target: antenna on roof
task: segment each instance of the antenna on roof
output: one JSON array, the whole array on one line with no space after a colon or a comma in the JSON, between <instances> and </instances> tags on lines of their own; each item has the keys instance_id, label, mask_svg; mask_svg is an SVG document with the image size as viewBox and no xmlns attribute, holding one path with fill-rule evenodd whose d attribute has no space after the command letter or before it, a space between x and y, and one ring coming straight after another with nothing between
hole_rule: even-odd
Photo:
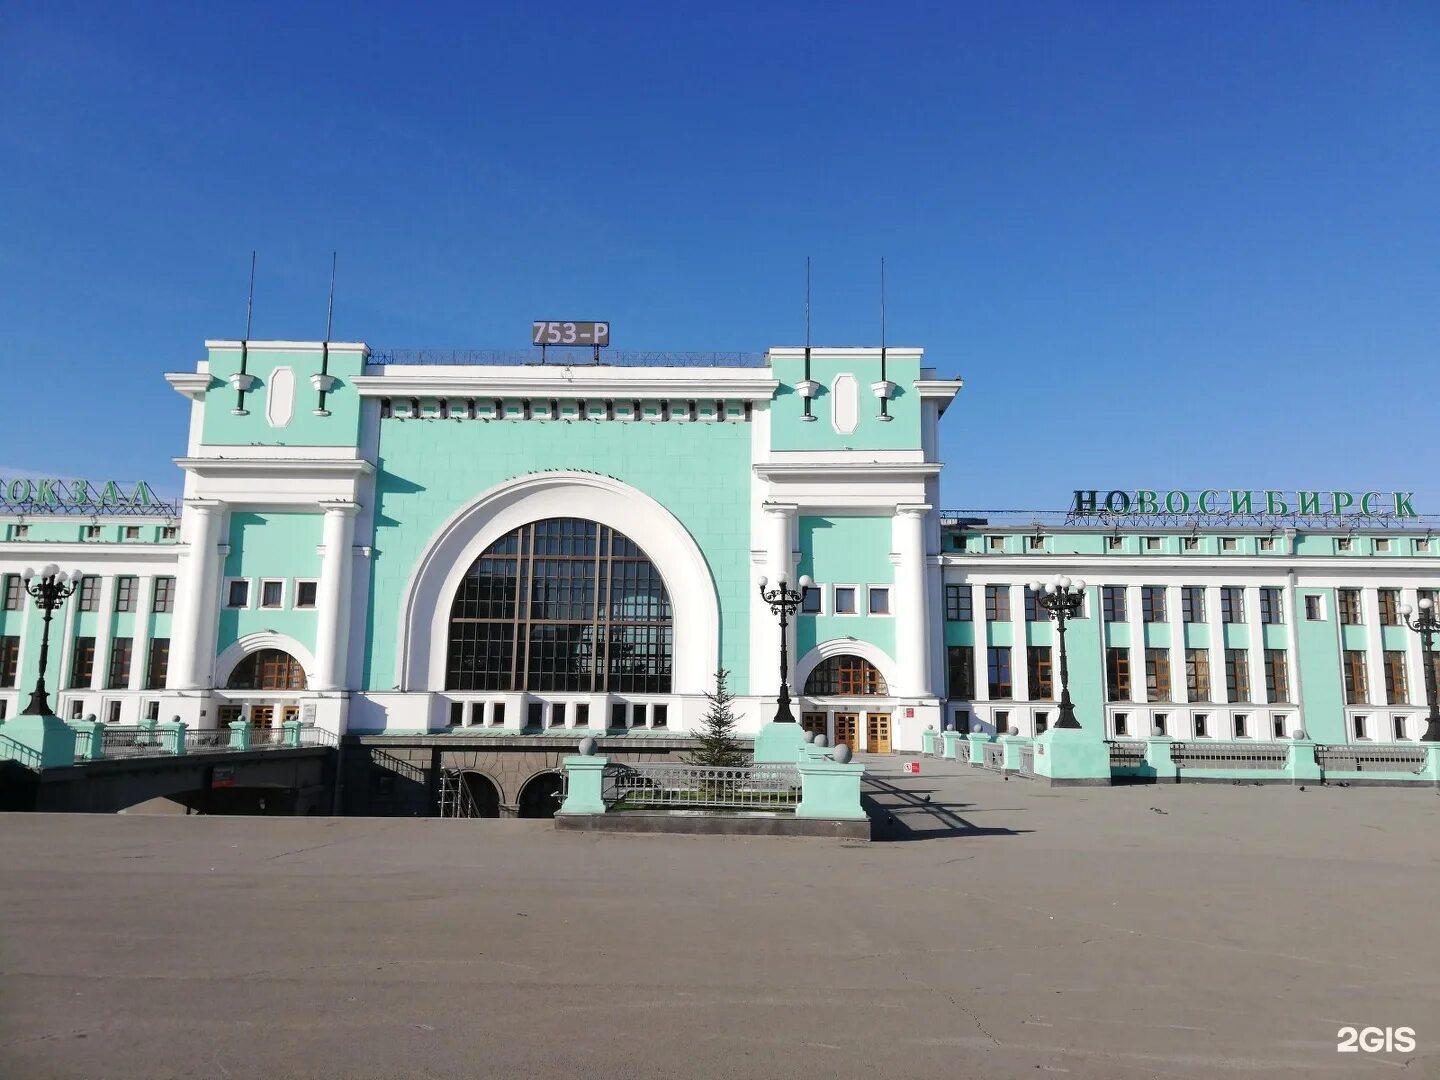
<instances>
[{"instance_id":1,"label":"antenna on roof","mask_svg":"<svg viewBox=\"0 0 1440 1080\"><path fill-rule=\"evenodd\" d=\"M252 250L245 330L241 345L241 353L239 373L240 378L236 381L237 401L234 413L238 415L246 415L245 402L245 393L250 381L247 377L248 357L248 342L250 338L252 325L254 284L255 280L256 252Z\"/></svg>"},{"instance_id":2,"label":"antenna on roof","mask_svg":"<svg viewBox=\"0 0 1440 1080\"><path fill-rule=\"evenodd\" d=\"M807 255L806 262L805 295L805 325L806 329L804 363L804 398L802 420L812 421L816 418L812 415L812 396L814 388L811 384L811 258Z\"/></svg>"},{"instance_id":3,"label":"antenna on roof","mask_svg":"<svg viewBox=\"0 0 1440 1080\"><path fill-rule=\"evenodd\" d=\"M881 378L880 397L881 403L879 420L886 421L891 419L888 413L888 404L889 392L887 367L885 288L885 258L881 255L880 262L880 305L881 327L881 345L880 370Z\"/></svg>"},{"instance_id":4,"label":"antenna on roof","mask_svg":"<svg viewBox=\"0 0 1440 1080\"><path fill-rule=\"evenodd\" d=\"M319 376L315 381L319 396L317 407L314 411L316 415L325 416L330 415L326 409L326 395L333 382L328 373L328 357L329 345L332 333L337 257L337 253L332 250L332 268L330 282L325 335L322 345L322 364Z\"/></svg>"}]
</instances>

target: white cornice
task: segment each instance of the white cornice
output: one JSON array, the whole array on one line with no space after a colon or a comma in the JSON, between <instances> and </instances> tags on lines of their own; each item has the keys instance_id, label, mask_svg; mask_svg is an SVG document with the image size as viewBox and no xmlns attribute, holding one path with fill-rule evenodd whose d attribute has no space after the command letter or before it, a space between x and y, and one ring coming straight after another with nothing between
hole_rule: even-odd
<instances>
[{"instance_id":1,"label":"white cornice","mask_svg":"<svg viewBox=\"0 0 1440 1080\"><path fill-rule=\"evenodd\" d=\"M917 380L912 384L922 398L934 398L946 400L952 399L964 388L964 380L958 377L951 380L927 379Z\"/></svg>"},{"instance_id":2,"label":"white cornice","mask_svg":"<svg viewBox=\"0 0 1440 1080\"><path fill-rule=\"evenodd\" d=\"M205 347L212 351L240 351L243 344L249 351L260 350L312 351L321 353L327 344L319 341L258 340L242 342L241 340L205 340ZM327 343L331 352L359 352L369 353L369 346L360 342L332 342Z\"/></svg>"},{"instance_id":3,"label":"white cornice","mask_svg":"<svg viewBox=\"0 0 1440 1080\"><path fill-rule=\"evenodd\" d=\"M635 397L644 398L695 397L745 398L769 401L778 387L778 381L758 375L751 369L716 369L614 368L585 370L558 367L540 368L487 367L428 369L392 364L381 369L383 373L352 377L349 381L363 397L508 397L553 396L569 398Z\"/></svg>"},{"instance_id":4,"label":"white cornice","mask_svg":"<svg viewBox=\"0 0 1440 1080\"><path fill-rule=\"evenodd\" d=\"M176 466L203 478L240 476L305 477L309 478L330 477L356 478L374 473L374 467L370 462L359 459L287 458L232 458L187 457L174 459Z\"/></svg>"},{"instance_id":5,"label":"white cornice","mask_svg":"<svg viewBox=\"0 0 1440 1080\"><path fill-rule=\"evenodd\" d=\"M811 363L853 360L879 360L882 350L878 347L818 347L811 347ZM920 360L924 354L923 348L913 347L887 346L885 350L887 359L904 360ZM767 359L804 360L805 347L773 347L767 350Z\"/></svg>"},{"instance_id":6,"label":"white cornice","mask_svg":"<svg viewBox=\"0 0 1440 1080\"><path fill-rule=\"evenodd\" d=\"M1428 574L1440 576L1440 561L1432 557L1378 556L1312 556L1288 554L1257 556L1215 555L1165 556L1045 553L1005 554L944 552L941 557L946 567L960 567L975 571L994 569L1034 571L1085 570L1089 576L1106 571L1129 573L1198 571L1213 574L1258 575L1277 578L1293 571L1345 572L1381 576Z\"/></svg>"},{"instance_id":7,"label":"white cornice","mask_svg":"<svg viewBox=\"0 0 1440 1080\"><path fill-rule=\"evenodd\" d=\"M816 461L811 463L788 463L770 462L758 463L753 466L756 475L766 479L806 479L813 478L826 480L899 478L906 479L925 478L939 475L943 465L936 463L859 462L850 461L834 462Z\"/></svg>"},{"instance_id":8,"label":"white cornice","mask_svg":"<svg viewBox=\"0 0 1440 1080\"><path fill-rule=\"evenodd\" d=\"M205 394L212 382L212 376L207 372L200 372L173 372L165 373L164 377L168 384L180 394L192 400L197 401L203 400Z\"/></svg>"},{"instance_id":9,"label":"white cornice","mask_svg":"<svg viewBox=\"0 0 1440 1080\"><path fill-rule=\"evenodd\" d=\"M52 561L62 564L67 571L73 564L85 570L84 563L100 557L108 561L175 561L189 548L178 543L67 541L24 540L0 542L0 560L30 561L38 565L41 561Z\"/></svg>"}]
</instances>

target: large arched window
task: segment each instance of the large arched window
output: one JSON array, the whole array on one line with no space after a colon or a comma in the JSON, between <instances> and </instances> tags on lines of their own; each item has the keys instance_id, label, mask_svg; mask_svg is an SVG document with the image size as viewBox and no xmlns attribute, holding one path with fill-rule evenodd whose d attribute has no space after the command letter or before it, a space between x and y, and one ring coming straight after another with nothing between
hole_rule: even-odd
<instances>
[{"instance_id":1,"label":"large arched window","mask_svg":"<svg viewBox=\"0 0 1440 1080\"><path fill-rule=\"evenodd\" d=\"M262 649L247 655L233 670L228 680L226 690L303 690L307 687L305 673L299 662L288 653L277 649Z\"/></svg>"},{"instance_id":2,"label":"large arched window","mask_svg":"<svg viewBox=\"0 0 1440 1080\"><path fill-rule=\"evenodd\" d=\"M635 543L607 526L580 519L556 518L526 524L496 541L471 565L456 594L451 611L446 674L446 689L476 691L585 691L633 693L668 693L671 689L673 625L670 601L659 572Z\"/></svg>"},{"instance_id":3,"label":"large arched window","mask_svg":"<svg viewBox=\"0 0 1440 1080\"><path fill-rule=\"evenodd\" d=\"M883 676L874 665L862 657L847 654L830 657L822 661L811 673L806 683L805 696L883 696L887 694L887 686Z\"/></svg>"}]
</instances>

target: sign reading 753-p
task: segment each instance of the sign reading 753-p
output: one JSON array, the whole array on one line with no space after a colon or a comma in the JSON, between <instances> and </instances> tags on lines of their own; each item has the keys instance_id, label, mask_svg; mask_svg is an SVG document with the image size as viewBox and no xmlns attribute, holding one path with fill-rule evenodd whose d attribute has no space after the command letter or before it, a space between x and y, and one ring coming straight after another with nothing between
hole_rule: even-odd
<instances>
[{"instance_id":1,"label":"sign reading 753-p","mask_svg":"<svg viewBox=\"0 0 1440 1080\"><path fill-rule=\"evenodd\" d=\"M532 322L532 344L539 346L574 346L609 347L610 323L603 321L552 321L540 320Z\"/></svg>"}]
</instances>

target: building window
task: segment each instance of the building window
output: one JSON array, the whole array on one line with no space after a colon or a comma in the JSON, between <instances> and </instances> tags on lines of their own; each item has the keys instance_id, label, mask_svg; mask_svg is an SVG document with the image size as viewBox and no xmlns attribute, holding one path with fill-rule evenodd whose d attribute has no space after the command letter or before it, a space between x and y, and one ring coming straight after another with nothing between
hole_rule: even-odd
<instances>
[{"instance_id":1,"label":"building window","mask_svg":"<svg viewBox=\"0 0 1440 1080\"><path fill-rule=\"evenodd\" d=\"M1187 552L1193 552L1199 550L1199 541L1198 537L1193 536L1183 537L1182 544L1182 549Z\"/></svg>"},{"instance_id":2,"label":"building window","mask_svg":"<svg viewBox=\"0 0 1440 1080\"><path fill-rule=\"evenodd\" d=\"M168 662L170 642L168 638L155 638L150 641L145 689L161 689L165 687L168 674Z\"/></svg>"},{"instance_id":3,"label":"building window","mask_svg":"<svg viewBox=\"0 0 1440 1080\"><path fill-rule=\"evenodd\" d=\"M880 587L870 586L868 590L868 610L870 615L890 615L890 589L886 587Z\"/></svg>"},{"instance_id":4,"label":"building window","mask_svg":"<svg viewBox=\"0 0 1440 1080\"><path fill-rule=\"evenodd\" d=\"M946 584L945 589L946 621L972 621L973 617L972 598L972 587L967 584Z\"/></svg>"},{"instance_id":5,"label":"building window","mask_svg":"<svg viewBox=\"0 0 1440 1080\"><path fill-rule=\"evenodd\" d=\"M526 717L526 728L531 729L538 729L543 726L544 706L543 702L531 702L527 704ZM528 412L529 404L527 400L526 404ZM528 415L524 418L529 419Z\"/></svg>"},{"instance_id":6,"label":"building window","mask_svg":"<svg viewBox=\"0 0 1440 1080\"><path fill-rule=\"evenodd\" d=\"M83 575L79 595L78 611L93 612L98 611L99 603L99 577L94 575Z\"/></svg>"},{"instance_id":7,"label":"building window","mask_svg":"<svg viewBox=\"0 0 1440 1080\"><path fill-rule=\"evenodd\" d=\"M1106 648L1106 675L1107 701L1131 701L1131 690L1128 648Z\"/></svg>"},{"instance_id":8,"label":"building window","mask_svg":"<svg viewBox=\"0 0 1440 1080\"><path fill-rule=\"evenodd\" d=\"M1008 585L987 585L985 589L986 597L986 616L989 621L1009 621L1011 617L1010 608L1010 590Z\"/></svg>"},{"instance_id":9,"label":"building window","mask_svg":"<svg viewBox=\"0 0 1440 1080\"><path fill-rule=\"evenodd\" d=\"M1261 624L1277 625L1284 623L1283 612L1283 597L1282 590L1277 587L1262 587L1260 591Z\"/></svg>"},{"instance_id":10,"label":"building window","mask_svg":"<svg viewBox=\"0 0 1440 1080\"><path fill-rule=\"evenodd\" d=\"M83 539L89 541L101 539L101 527L97 525L88 525L83 528Z\"/></svg>"},{"instance_id":11,"label":"building window","mask_svg":"<svg viewBox=\"0 0 1440 1080\"><path fill-rule=\"evenodd\" d=\"M1187 698L1192 701L1211 701L1211 682L1208 649L1186 649Z\"/></svg>"},{"instance_id":12,"label":"building window","mask_svg":"<svg viewBox=\"0 0 1440 1080\"><path fill-rule=\"evenodd\" d=\"M107 687L111 689L123 689L128 687L129 682L133 643L130 637L117 638L112 641Z\"/></svg>"},{"instance_id":13,"label":"building window","mask_svg":"<svg viewBox=\"0 0 1440 1080\"><path fill-rule=\"evenodd\" d=\"M659 571L636 543L607 526L575 518L554 518L526 524L497 539L470 567L457 590L451 609L446 685L447 690L576 691L631 693L670 693L674 629L671 603Z\"/></svg>"},{"instance_id":14,"label":"building window","mask_svg":"<svg viewBox=\"0 0 1440 1080\"><path fill-rule=\"evenodd\" d=\"M1126 622L1125 586L1105 585L1102 589L1102 608L1105 621L1110 622Z\"/></svg>"},{"instance_id":15,"label":"building window","mask_svg":"<svg viewBox=\"0 0 1440 1080\"><path fill-rule=\"evenodd\" d=\"M1347 650L1342 652L1342 662L1344 678L1345 699L1347 704L1368 704L1368 693L1365 651L1361 650Z\"/></svg>"},{"instance_id":16,"label":"building window","mask_svg":"<svg viewBox=\"0 0 1440 1080\"><path fill-rule=\"evenodd\" d=\"M77 637L75 641L70 682L71 689L89 688L93 681L96 646L96 637Z\"/></svg>"},{"instance_id":17,"label":"building window","mask_svg":"<svg viewBox=\"0 0 1440 1080\"><path fill-rule=\"evenodd\" d=\"M1234 737L1238 739L1248 738L1247 722L1248 718L1245 714L1235 714L1233 719L1234 727Z\"/></svg>"},{"instance_id":18,"label":"building window","mask_svg":"<svg viewBox=\"0 0 1440 1080\"><path fill-rule=\"evenodd\" d=\"M628 727L628 704L624 703L613 703L611 707L611 712L610 727L613 729L623 729Z\"/></svg>"},{"instance_id":19,"label":"building window","mask_svg":"<svg viewBox=\"0 0 1440 1080\"><path fill-rule=\"evenodd\" d=\"M1390 538L1376 538L1374 541L1374 548L1377 553L1389 553L1391 546Z\"/></svg>"},{"instance_id":20,"label":"building window","mask_svg":"<svg viewBox=\"0 0 1440 1080\"><path fill-rule=\"evenodd\" d=\"M1160 713L1155 713L1152 718L1152 733L1158 735L1167 735L1168 714Z\"/></svg>"},{"instance_id":21,"label":"building window","mask_svg":"<svg viewBox=\"0 0 1440 1080\"><path fill-rule=\"evenodd\" d=\"M1404 716L1392 716L1392 737L1394 741L1406 741L1406 725Z\"/></svg>"},{"instance_id":22,"label":"building window","mask_svg":"<svg viewBox=\"0 0 1440 1080\"><path fill-rule=\"evenodd\" d=\"M448 723L449 727L458 727L463 726L465 710L465 703L460 701L453 701L449 704Z\"/></svg>"},{"instance_id":23,"label":"building window","mask_svg":"<svg viewBox=\"0 0 1440 1080\"><path fill-rule=\"evenodd\" d=\"M1202 623L1206 621L1205 610L1205 591L1203 586L1182 586L1182 618L1185 623Z\"/></svg>"},{"instance_id":24,"label":"building window","mask_svg":"<svg viewBox=\"0 0 1440 1080\"><path fill-rule=\"evenodd\" d=\"M1304 599L1306 617L1307 621L1320 621L1324 619L1322 596L1318 594L1305 594Z\"/></svg>"},{"instance_id":25,"label":"building window","mask_svg":"<svg viewBox=\"0 0 1440 1080\"><path fill-rule=\"evenodd\" d=\"M1337 538L1336 545L1338 552L1350 552L1353 548L1353 539L1348 537Z\"/></svg>"},{"instance_id":26,"label":"building window","mask_svg":"<svg viewBox=\"0 0 1440 1080\"><path fill-rule=\"evenodd\" d=\"M1275 539L1272 537L1261 537L1258 542L1259 550L1263 552L1273 552L1275 549Z\"/></svg>"},{"instance_id":27,"label":"building window","mask_svg":"<svg viewBox=\"0 0 1440 1080\"><path fill-rule=\"evenodd\" d=\"M1414 544L1416 553L1429 553L1431 544L1430 538L1416 538Z\"/></svg>"},{"instance_id":28,"label":"building window","mask_svg":"<svg viewBox=\"0 0 1440 1080\"><path fill-rule=\"evenodd\" d=\"M884 677L872 663L862 657L846 654L826 658L810 674L805 683L805 696L886 696L888 690Z\"/></svg>"},{"instance_id":29,"label":"building window","mask_svg":"<svg viewBox=\"0 0 1440 1080\"><path fill-rule=\"evenodd\" d=\"M1353 719L1354 740L1367 740L1367 717L1362 715L1356 715Z\"/></svg>"},{"instance_id":30,"label":"building window","mask_svg":"<svg viewBox=\"0 0 1440 1080\"><path fill-rule=\"evenodd\" d=\"M1039 598L1043 593L1038 593L1027 585L1024 589L1025 619L1030 622L1044 622L1049 620L1049 612L1039 604Z\"/></svg>"},{"instance_id":31,"label":"building window","mask_svg":"<svg viewBox=\"0 0 1440 1080\"><path fill-rule=\"evenodd\" d=\"M178 536L178 528L174 526L164 526L161 530L161 540L175 540Z\"/></svg>"},{"instance_id":32,"label":"building window","mask_svg":"<svg viewBox=\"0 0 1440 1080\"><path fill-rule=\"evenodd\" d=\"M1276 714L1272 716L1272 727L1274 739L1282 739L1286 737L1285 726L1285 716L1281 714Z\"/></svg>"},{"instance_id":33,"label":"building window","mask_svg":"<svg viewBox=\"0 0 1440 1080\"><path fill-rule=\"evenodd\" d=\"M1193 718L1194 734L1196 738L1204 738L1209 737L1208 732L1208 718L1206 714L1196 713Z\"/></svg>"},{"instance_id":34,"label":"building window","mask_svg":"<svg viewBox=\"0 0 1440 1080\"><path fill-rule=\"evenodd\" d=\"M152 603L152 611L156 613L168 613L173 611L175 583L176 579L172 576L162 576L154 579Z\"/></svg>"},{"instance_id":35,"label":"building window","mask_svg":"<svg viewBox=\"0 0 1440 1080\"><path fill-rule=\"evenodd\" d=\"M589 703L576 703L575 710L574 727L580 728L589 726Z\"/></svg>"},{"instance_id":36,"label":"building window","mask_svg":"<svg viewBox=\"0 0 1440 1080\"><path fill-rule=\"evenodd\" d=\"M1128 714L1124 713L1115 713L1113 717L1114 734L1121 737L1128 736Z\"/></svg>"},{"instance_id":37,"label":"building window","mask_svg":"<svg viewBox=\"0 0 1440 1080\"><path fill-rule=\"evenodd\" d=\"M1238 548L1237 539L1233 537L1225 537L1221 539L1221 550L1227 552L1235 552Z\"/></svg>"},{"instance_id":38,"label":"building window","mask_svg":"<svg viewBox=\"0 0 1440 1080\"><path fill-rule=\"evenodd\" d=\"M1383 655L1387 704L1396 705L1408 704L1408 691L1405 662L1405 654L1403 650L1384 650Z\"/></svg>"},{"instance_id":39,"label":"building window","mask_svg":"<svg viewBox=\"0 0 1440 1080\"><path fill-rule=\"evenodd\" d=\"M122 701L116 700L110 702L108 707L107 718L108 723L113 724L119 724L121 719L122 705Z\"/></svg>"},{"instance_id":40,"label":"building window","mask_svg":"<svg viewBox=\"0 0 1440 1080\"><path fill-rule=\"evenodd\" d=\"M231 608L244 608L248 606L249 583L248 579L233 579L227 582L227 594L226 607Z\"/></svg>"},{"instance_id":41,"label":"building window","mask_svg":"<svg viewBox=\"0 0 1440 1080\"><path fill-rule=\"evenodd\" d=\"M1245 622L1245 612L1243 587L1227 586L1221 588L1221 606L1222 622L1228 624L1241 623Z\"/></svg>"},{"instance_id":42,"label":"building window","mask_svg":"<svg viewBox=\"0 0 1440 1080\"><path fill-rule=\"evenodd\" d=\"M1122 550L1123 544L1123 537L1116 535L1111 535L1106 538L1107 542L1107 550L1112 551L1117 551Z\"/></svg>"},{"instance_id":43,"label":"building window","mask_svg":"<svg viewBox=\"0 0 1440 1080\"><path fill-rule=\"evenodd\" d=\"M1267 702L1272 704L1288 702L1290 699L1288 683L1288 670L1287 655L1285 649L1265 649L1264 656Z\"/></svg>"},{"instance_id":44,"label":"building window","mask_svg":"<svg viewBox=\"0 0 1440 1080\"><path fill-rule=\"evenodd\" d=\"M656 703L651 706L651 727L655 729L668 728L668 703ZM748 400L745 404L748 418L748 411L751 404Z\"/></svg>"},{"instance_id":45,"label":"building window","mask_svg":"<svg viewBox=\"0 0 1440 1080\"><path fill-rule=\"evenodd\" d=\"M1029 551L1043 551L1045 548L1045 538L1041 535L1032 535L1027 538L1027 546Z\"/></svg>"},{"instance_id":46,"label":"building window","mask_svg":"<svg viewBox=\"0 0 1440 1080\"><path fill-rule=\"evenodd\" d=\"M1147 623L1167 623L1165 587L1159 586L1142 586L1141 594L1143 619Z\"/></svg>"},{"instance_id":47,"label":"building window","mask_svg":"<svg viewBox=\"0 0 1440 1080\"><path fill-rule=\"evenodd\" d=\"M72 699L70 703L70 714L69 719L76 720L82 719L84 715L84 709L85 703L83 699Z\"/></svg>"},{"instance_id":48,"label":"building window","mask_svg":"<svg viewBox=\"0 0 1440 1080\"><path fill-rule=\"evenodd\" d=\"M1378 590L1380 624L1386 626L1395 626L1400 624L1399 612L1400 600L1400 589L1383 588Z\"/></svg>"},{"instance_id":49,"label":"building window","mask_svg":"<svg viewBox=\"0 0 1440 1080\"><path fill-rule=\"evenodd\" d=\"M1159 552L1162 548L1162 541L1160 537L1151 536L1144 539L1145 549L1148 552Z\"/></svg>"},{"instance_id":50,"label":"building window","mask_svg":"<svg viewBox=\"0 0 1440 1080\"><path fill-rule=\"evenodd\" d=\"M492 726L502 726L505 724L506 712L506 706L504 702L495 702L491 707L490 711L491 717L490 722Z\"/></svg>"},{"instance_id":51,"label":"building window","mask_svg":"<svg viewBox=\"0 0 1440 1080\"><path fill-rule=\"evenodd\" d=\"M28 524L16 524L13 528L13 538L18 540L28 538L30 528Z\"/></svg>"},{"instance_id":52,"label":"building window","mask_svg":"<svg viewBox=\"0 0 1440 1080\"><path fill-rule=\"evenodd\" d=\"M1002 536L989 536L987 540L989 550L993 553L1003 553L1005 549L1005 538Z\"/></svg>"},{"instance_id":53,"label":"building window","mask_svg":"<svg viewBox=\"0 0 1440 1080\"><path fill-rule=\"evenodd\" d=\"M19 574L6 574L4 578L4 610L11 611L21 610L23 605L23 598L26 594Z\"/></svg>"},{"instance_id":54,"label":"building window","mask_svg":"<svg viewBox=\"0 0 1440 1080\"><path fill-rule=\"evenodd\" d=\"M1035 712L1034 719L1034 732L1036 736L1043 734L1048 728L1048 712Z\"/></svg>"},{"instance_id":55,"label":"building window","mask_svg":"<svg viewBox=\"0 0 1440 1080\"><path fill-rule=\"evenodd\" d=\"M856 599L857 588L851 586L836 586L834 590L834 613L838 615L852 615L857 614Z\"/></svg>"},{"instance_id":56,"label":"building window","mask_svg":"<svg viewBox=\"0 0 1440 1080\"><path fill-rule=\"evenodd\" d=\"M1243 649L1225 649L1225 659L1227 694L1227 700L1231 702L1249 702L1251 697L1247 652Z\"/></svg>"},{"instance_id":57,"label":"building window","mask_svg":"<svg viewBox=\"0 0 1440 1080\"><path fill-rule=\"evenodd\" d=\"M268 579L261 582L260 608L278 609L283 606L284 581Z\"/></svg>"},{"instance_id":58,"label":"building window","mask_svg":"<svg viewBox=\"0 0 1440 1080\"><path fill-rule=\"evenodd\" d=\"M15 635L6 635L0 638L0 687L11 688L16 686L18 675L19 647L19 637Z\"/></svg>"},{"instance_id":59,"label":"building window","mask_svg":"<svg viewBox=\"0 0 1440 1080\"><path fill-rule=\"evenodd\" d=\"M802 600L801 614L817 615L822 613L823 587L816 586L805 590Z\"/></svg>"},{"instance_id":60,"label":"building window","mask_svg":"<svg viewBox=\"0 0 1440 1080\"><path fill-rule=\"evenodd\" d=\"M120 613L135 612L138 580L135 576L122 575L116 578L115 612Z\"/></svg>"},{"instance_id":61,"label":"building window","mask_svg":"<svg viewBox=\"0 0 1440 1080\"><path fill-rule=\"evenodd\" d=\"M1158 648L1147 648L1145 652L1147 699L1151 701L1170 702L1172 694L1169 655L1168 649Z\"/></svg>"},{"instance_id":62,"label":"building window","mask_svg":"<svg viewBox=\"0 0 1440 1080\"><path fill-rule=\"evenodd\" d=\"M1345 625L1360 625L1362 621L1361 608L1361 594L1359 589L1341 589L1337 591L1340 622Z\"/></svg>"},{"instance_id":63,"label":"building window","mask_svg":"<svg viewBox=\"0 0 1440 1080\"><path fill-rule=\"evenodd\" d=\"M1008 711L996 711L993 715L993 721L997 733L1002 734L1010 734L1009 720L1010 714Z\"/></svg>"},{"instance_id":64,"label":"building window","mask_svg":"<svg viewBox=\"0 0 1440 1080\"><path fill-rule=\"evenodd\" d=\"M551 706L549 727L564 727L567 712L565 703L556 703ZM552 417L555 415L552 410Z\"/></svg>"},{"instance_id":65,"label":"building window","mask_svg":"<svg viewBox=\"0 0 1440 1080\"><path fill-rule=\"evenodd\" d=\"M277 649L263 649L245 656L231 673L226 685L228 690L305 690L306 678L302 667L296 659L288 653Z\"/></svg>"},{"instance_id":66,"label":"building window","mask_svg":"<svg viewBox=\"0 0 1440 1080\"><path fill-rule=\"evenodd\" d=\"M974 649L969 646L947 646L948 696L953 699L970 701L975 698L975 689Z\"/></svg>"},{"instance_id":67,"label":"building window","mask_svg":"<svg viewBox=\"0 0 1440 1080\"><path fill-rule=\"evenodd\" d=\"M1028 695L1031 700L1050 700L1054 699L1052 656L1051 646L1031 646L1027 652L1028 678Z\"/></svg>"},{"instance_id":68,"label":"building window","mask_svg":"<svg viewBox=\"0 0 1440 1080\"><path fill-rule=\"evenodd\" d=\"M1013 695L1013 687L1011 667L1011 648L1007 646L990 646L988 650L989 697L993 700L1011 699Z\"/></svg>"},{"instance_id":69,"label":"building window","mask_svg":"<svg viewBox=\"0 0 1440 1080\"><path fill-rule=\"evenodd\" d=\"M295 609L312 609L317 606L318 582L313 580L297 580L295 584Z\"/></svg>"},{"instance_id":70,"label":"building window","mask_svg":"<svg viewBox=\"0 0 1440 1080\"><path fill-rule=\"evenodd\" d=\"M123 540L136 540L140 539L140 528L137 526L125 526L123 529Z\"/></svg>"}]
</instances>

